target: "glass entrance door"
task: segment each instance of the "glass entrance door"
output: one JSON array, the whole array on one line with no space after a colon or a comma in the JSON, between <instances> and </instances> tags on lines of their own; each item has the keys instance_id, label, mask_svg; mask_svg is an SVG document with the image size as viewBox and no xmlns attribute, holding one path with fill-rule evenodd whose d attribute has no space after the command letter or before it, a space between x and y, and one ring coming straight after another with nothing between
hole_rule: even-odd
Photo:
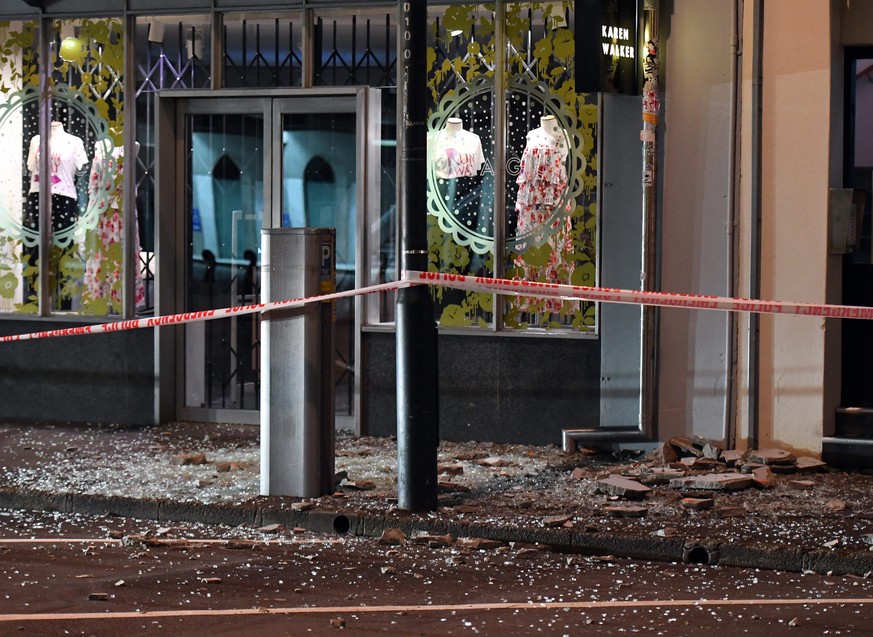
<instances>
[{"instance_id":1,"label":"glass entrance door","mask_svg":"<svg viewBox=\"0 0 873 637\"><path fill-rule=\"evenodd\" d=\"M332 227L336 229L336 271L338 291L353 289L356 284L356 223L358 208L358 121L355 99L312 98L307 100L291 99L278 100L274 105L274 118L280 130L282 154L279 164L281 188L273 195L281 198L281 227ZM354 298L339 299L336 304L335 346L336 415L338 419L354 415L355 334L356 330Z\"/></svg>"},{"instance_id":2,"label":"glass entrance door","mask_svg":"<svg viewBox=\"0 0 873 637\"><path fill-rule=\"evenodd\" d=\"M177 273L178 311L187 312L249 305L260 301L260 230L269 227L335 227L337 239L337 287L341 290L355 288L357 215L363 199L358 182L362 126L355 93L323 96L188 99L181 103L176 130L183 137L179 176L183 181L184 218L181 224L183 272ZM178 349L177 391L178 417L188 420L259 423L260 369L259 319L257 314L186 324ZM356 329L354 301L337 303L335 367L338 418L353 416L355 400L354 368Z\"/></svg>"}]
</instances>

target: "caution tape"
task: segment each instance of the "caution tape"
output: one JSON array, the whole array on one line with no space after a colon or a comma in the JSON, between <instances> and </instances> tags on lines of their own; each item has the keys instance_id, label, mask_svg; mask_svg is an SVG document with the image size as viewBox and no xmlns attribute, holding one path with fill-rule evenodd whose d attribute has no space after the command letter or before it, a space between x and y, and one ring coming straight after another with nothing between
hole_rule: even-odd
<instances>
[{"instance_id":1,"label":"caution tape","mask_svg":"<svg viewBox=\"0 0 873 637\"><path fill-rule=\"evenodd\" d=\"M366 294L395 290L411 285L405 281L397 281L361 288L315 296L225 308L182 313L178 314L81 326L23 334L0 336L0 343L27 340L90 334L107 333L190 323L278 310L284 310L298 308L314 302L326 302Z\"/></svg>"},{"instance_id":2,"label":"caution tape","mask_svg":"<svg viewBox=\"0 0 873 637\"><path fill-rule=\"evenodd\" d=\"M355 289L315 296L240 306L113 322L6 336L0 336L0 343L78 335L106 333L183 324L267 312L273 310L299 308L311 303L324 302L361 295L397 290L415 285L437 285L459 289L523 296L547 297L598 302L768 314L794 315L867 320L873 319L873 307L770 301L689 294L683 294L547 283L522 280L470 276L431 272L405 271L401 280Z\"/></svg>"},{"instance_id":3,"label":"caution tape","mask_svg":"<svg viewBox=\"0 0 873 637\"><path fill-rule=\"evenodd\" d=\"M483 277L476 277L432 272L406 271L403 280L413 284L432 284L461 289L492 292L521 296L554 297L563 299L708 310L716 310L768 314L794 315L873 320L873 307L835 305L744 299L725 297L579 286Z\"/></svg>"}]
</instances>

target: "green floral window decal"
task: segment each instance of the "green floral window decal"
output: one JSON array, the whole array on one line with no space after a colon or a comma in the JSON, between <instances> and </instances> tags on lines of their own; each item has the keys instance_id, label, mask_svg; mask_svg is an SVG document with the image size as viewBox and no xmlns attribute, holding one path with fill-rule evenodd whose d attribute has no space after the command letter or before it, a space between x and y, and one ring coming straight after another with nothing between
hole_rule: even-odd
<instances>
[{"instance_id":1,"label":"green floral window decal","mask_svg":"<svg viewBox=\"0 0 873 637\"><path fill-rule=\"evenodd\" d=\"M509 5L456 5L431 11L431 39L428 53L430 90L428 203L430 270L493 277L497 258L507 278L588 285L596 285L597 177L596 137L597 123L596 96L576 94L574 81L575 43L571 28L573 2L539 2ZM502 316L501 329L558 328L587 332L596 328L596 306L588 302L508 298L496 315L492 294L435 290L441 327L487 326ZM502 138L504 166L495 165L495 145ZM502 224L503 242L495 244L495 225ZM505 25L498 43L496 24L499 18ZM497 68L498 49L503 52L504 68ZM505 95L494 95L497 85L504 87ZM503 135L496 135L496 126L503 126Z\"/></svg>"}]
</instances>

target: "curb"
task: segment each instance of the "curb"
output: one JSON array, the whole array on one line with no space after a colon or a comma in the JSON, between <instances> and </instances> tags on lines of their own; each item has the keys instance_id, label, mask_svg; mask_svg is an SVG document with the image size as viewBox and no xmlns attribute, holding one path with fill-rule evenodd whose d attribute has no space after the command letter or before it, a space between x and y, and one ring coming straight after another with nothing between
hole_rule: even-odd
<instances>
[{"instance_id":1,"label":"curb","mask_svg":"<svg viewBox=\"0 0 873 637\"><path fill-rule=\"evenodd\" d=\"M388 528L398 528L408 536L419 533L488 539L496 541L546 545L556 552L586 555L608 555L618 558L797 572L813 572L821 574L866 576L873 571L873 553L847 550L805 550L791 546L705 543L681 538L652 538L595 533L566 529L504 527L474 522L446 521L404 512L383 516L353 512L313 509L301 512L288 507L290 503L276 497L269 498L265 504L253 503L215 504L144 499L94 494L60 494L28 490L0 489L0 508L91 515L106 515L166 522L170 521L258 528L271 524L280 524L288 528L300 527L313 532L377 538Z\"/></svg>"}]
</instances>

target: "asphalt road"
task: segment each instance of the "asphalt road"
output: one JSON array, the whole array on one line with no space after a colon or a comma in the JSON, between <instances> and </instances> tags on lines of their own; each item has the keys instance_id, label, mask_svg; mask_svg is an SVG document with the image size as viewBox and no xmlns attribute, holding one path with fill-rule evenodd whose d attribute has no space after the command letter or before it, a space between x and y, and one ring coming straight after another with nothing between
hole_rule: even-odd
<instances>
[{"instance_id":1,"label":"asphalt road","mask_svg":"<svg viewBox=\"0 0 873 637\"><path fill-rule=\"evenodd\" d=\"M372 539L338 535L322 535L290 529L181 525L171 528L149 521L0 510L0 635L173 635L217 637L224 635L490 635L723 635L873 635L872 580L854 576L828 576L692 565L615 560L609 556L567 555L532 546L443 546L441 537L391 546Z\"/></svg>"}]
</instances>

